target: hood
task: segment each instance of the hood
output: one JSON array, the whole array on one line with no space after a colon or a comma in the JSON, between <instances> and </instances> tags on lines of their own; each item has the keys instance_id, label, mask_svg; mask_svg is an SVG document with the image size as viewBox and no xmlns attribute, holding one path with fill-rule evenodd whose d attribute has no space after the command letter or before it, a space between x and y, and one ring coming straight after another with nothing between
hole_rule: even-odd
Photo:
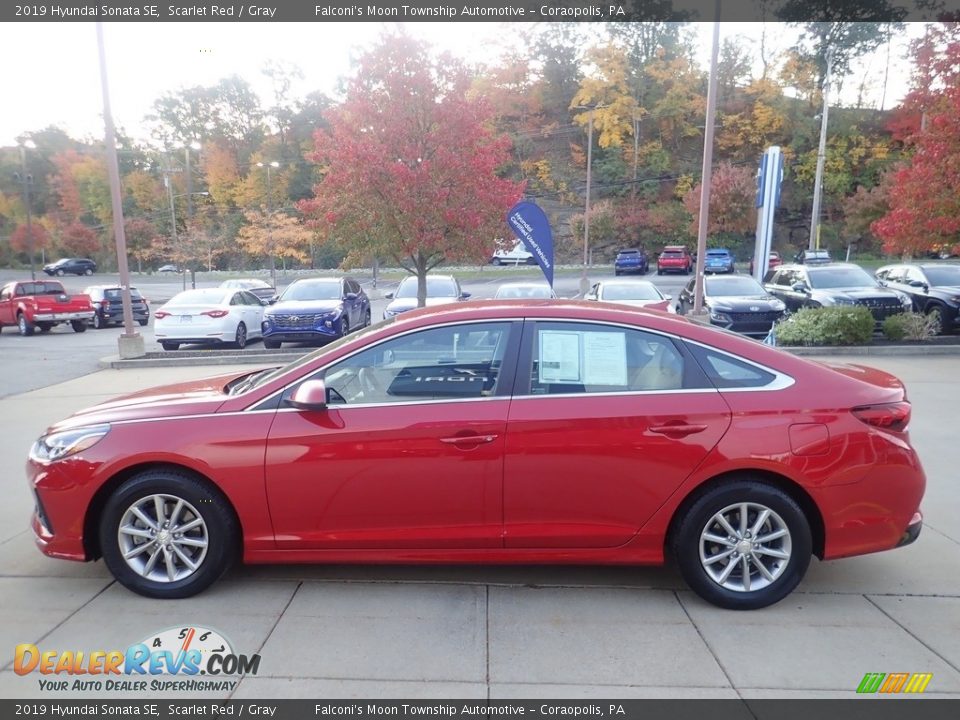
<instances>
[{"instance_id":1,"label":"hood","mask_svg":"<svg viewBox=\"0 0 960 720\"><path fill-rule=\"evenodd\" d=\"M901 296L897 291L888 288L880 287L838 287L840 288L818 289L814 289L814 292L819 292L833 297L840 296L844 296L853 300L861 300L874 298L893 299L899 300Z\"/></svg>"},{"instance_id":2,"label":"hood","mask_svg":"<svg viewBox=\"0 0 960 720\"><path fill-rule=\"evenodd\" d=\"M750 311L755 307L760 309L753 312L784 310L783 303L774 297L767 295L756 295L754 296L714 296L705 298L705 303L716 309L727 309L733 311Z\"/></svg>"},{"instance_id":3,"label":"hood","mask_svg":"<svg viewBox=\"0 0 960 720\"><path fill-rule=\"evenodd\" d=\"M635 307L642 307L665 310L669 304L669 300L663 299L651 299L647 300L609 300L603 302L608 302Z\"/></svg>"},{"instance_id":4,"label":"hood","mask_svg":"<svg viewBox=\"0 0 960 720\"><path fill-rule=\"evenodd\" d=\"M49 431L59 430L86 425L172 416L192 415L216 412L226 399L223 388L230 381L251 373L249 371L230 374L156 387L119 397L79 411L52 426Z\"/></svg>"},{"instance_id":5,"label":"hood","mask_svg":"<svg viewBox=\"0 0 960 720\"><path fill-rule=\"evenodd\" d=\"M417 308L417 298L398 298L391 301L385 310L395 313L409 311ZM457 302L459 298L453 297L428 297L426 300L426 307L438 306Z\"/></svg>"},{"instance_id":6,"label":"hood","mask_svg":"<svg viewBox=\"0 0 960 720\"><path fill-rule=\"evenodd\" d=\"M281 301L266 309L266 313L272 315L288 315L302 313L312 313L330 311L343 304L342 299L322 299L318 300Z\"/></svg>"}]
</instances>

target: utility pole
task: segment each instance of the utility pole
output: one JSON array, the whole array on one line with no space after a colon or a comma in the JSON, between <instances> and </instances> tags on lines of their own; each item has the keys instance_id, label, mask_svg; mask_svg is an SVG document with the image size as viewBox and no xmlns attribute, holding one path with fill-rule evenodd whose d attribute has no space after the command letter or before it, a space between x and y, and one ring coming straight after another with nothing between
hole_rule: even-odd
<instances>
[{"instance_id":1,"label":"utility pole","mask_svg":"<svg viewBox=\"0 0 960 720\"><path fill-rule=\"evenodd\" d=\"M707 100L700 200L700 207L698 223L698 235L693 316L696 317L703 313L703 288L707 230L709 214L710 187L712 178L712 161L717 88L718 82L717 74L720 30L720 1L716 0L716 19L714 23L710 71Z\"/></svg>"},{"instance_id":2,"label":"utility pole","mask_svg":"<svg viewBox=\"0 0 960 720\"><path fill-rule=\"evenodd\" d=\"M170 207L171 221L171 235L173 242L174 251L177 257L177 263L182 279L182 290L186 290L186 271L179 240L177 232L176 222L175 205L172 182L169 174L171 171L165 168L163 171L165 184L167 188Z\"/></svg>"},{"instance_id":3,"label":"utility pole","mask_svg":"<svg viewBox=\"0 0 960 720\"><path fill-rule=\"evenodd\" d=\"M26 160L25 143L31 141L26 141L19 144L21 167L21 173L14 173L14 179L20 182L26 214L27 238L27 245L30 264L31 279L36 280L34 253L34 241L32 231L32 218L30 192L30 186L33 182L33 175L27 173Z\"/></svg>"},{"instance_id":4,"label":"utility pole","mask_svg":"<svg viewBox=\"0 0 960 720\"><path fill-rule=\"evenodd\" d=\"M270 162L257 162L256 166L266 168L267 209L268 207L267 224L268 230L267 245L270 256L270 261L271 283L276 289L276 269L275 256L272 246L272 227L273 209L271 183L271 169L280 167L280 163L276 161Z\"/></svg>"},{"instance_id":5,"label":"utility pole","mask_svg":"<svg viewBox=\"0 0 960 720\"><path fill-rule=\"evenodd\" d=\"M118 351L121 358L142 357L145 353L143 336L134 330L130 286L130 280L127 256L118 160L117 156L116 137L111 111L102 22L97 22L96 26L105 126L105 146L107 157L107 165L111 194L111 201L122 302L124 330L118 339Z\"/></svg>"},{"instance_id":6,"label":"utility pole","mask_svg":"<svg viewBox=\"0 0 960 720\"><path fill-rule=\"evenodd\" d=\"M580 297L585 298L589 290L589 280L587 276L587 269L589 258L589 234L592 158L593 117L595 108L591 108L588 123L588 147L587 158L586 191L584 226L583 251L583 267L580 282Z\"/></svg>"},{"instance_id":7,"label":"utility pole","mask_svg":"<svg viewBox=\"0 0 960 720\"><path fill-rule=\"evenodd\" d=\"M828 47L826 57L827 67L822 91L823 99L820 134L816 170L810 236L808 246L811 250L819 248L821 201L823 176L825 161L829 103L829 90L830 86L833 60L833 49Z\"/></svg>"}]
</instances>

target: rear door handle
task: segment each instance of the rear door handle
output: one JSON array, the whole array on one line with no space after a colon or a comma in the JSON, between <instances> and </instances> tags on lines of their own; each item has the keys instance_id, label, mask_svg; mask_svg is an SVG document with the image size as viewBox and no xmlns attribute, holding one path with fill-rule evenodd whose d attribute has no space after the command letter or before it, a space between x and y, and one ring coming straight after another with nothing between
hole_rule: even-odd
<instances>
[{"instance_id":1,"label":"rear door handle","mask_svg":"<svg viewBox=\"0 0 960 720\"><path fill-rule=\"evenodd\" d=\"M707 425L695 424L681 424L670 424L659 426L649 427L650 432L670 436L683 437L701 432L707 429Z\"/></svg>"},{"instance_id":2,"label":"rear door handle","mask_svg":"<svg viewBox=\"0 0 960 720\"><path fill-rule=\"evenodd\" d=\"M499 436L496 434L488 434L486 435L473 435L449 437L440 439L441 443L456 445L473 445L491 443Z\"/></svg>"}]
</instances>

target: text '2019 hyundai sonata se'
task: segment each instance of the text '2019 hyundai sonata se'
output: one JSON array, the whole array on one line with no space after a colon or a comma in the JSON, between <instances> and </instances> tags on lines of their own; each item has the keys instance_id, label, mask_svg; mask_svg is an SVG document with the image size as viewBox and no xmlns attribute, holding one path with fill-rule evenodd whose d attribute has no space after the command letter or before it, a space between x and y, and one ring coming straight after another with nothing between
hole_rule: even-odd
<instances>
[{"instance_id":1,"label":"text '2019 hyundai sonata se'","mask_svg":"<svg viewBox=\"0 0 960 720\"><path fill-rule=\"evenodd\" d=\"M864 367L819 364L726 332L662 313L591 302L501 300L421 309L354 333L284 367L224 376L148 390L86 409L51 427L31 449L27 475L37 503L31 526L43 553L72 560L102 559L120 583L141 594L162 598L189 597L213 583L238 556L248 563L550 563L657 565L673 557L689 585L706 600L726 608L753 609L779 601L800 583L812 555L830 559L896 548L917 539L925 475L906 431L911 409L903 386L894 376Z\"/></svg>"}]
</instances>

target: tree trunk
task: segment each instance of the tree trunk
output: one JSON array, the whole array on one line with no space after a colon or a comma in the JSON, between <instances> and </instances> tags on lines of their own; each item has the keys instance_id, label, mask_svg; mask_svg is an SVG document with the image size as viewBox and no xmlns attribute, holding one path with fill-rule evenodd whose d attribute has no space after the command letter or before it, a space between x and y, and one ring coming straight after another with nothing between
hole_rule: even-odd
<instances>
[{"instance_id":1,"label":"tree trunk","mask_svg":"<svg viewBox=\"0 0 960 720\"><path fill-rule=\"evenodd\" d=\"M418 280L417 305L418 308L426 306L427 288L427 258L419 251L415 259L415 267Z\"/></svg>"}]
</instances>

